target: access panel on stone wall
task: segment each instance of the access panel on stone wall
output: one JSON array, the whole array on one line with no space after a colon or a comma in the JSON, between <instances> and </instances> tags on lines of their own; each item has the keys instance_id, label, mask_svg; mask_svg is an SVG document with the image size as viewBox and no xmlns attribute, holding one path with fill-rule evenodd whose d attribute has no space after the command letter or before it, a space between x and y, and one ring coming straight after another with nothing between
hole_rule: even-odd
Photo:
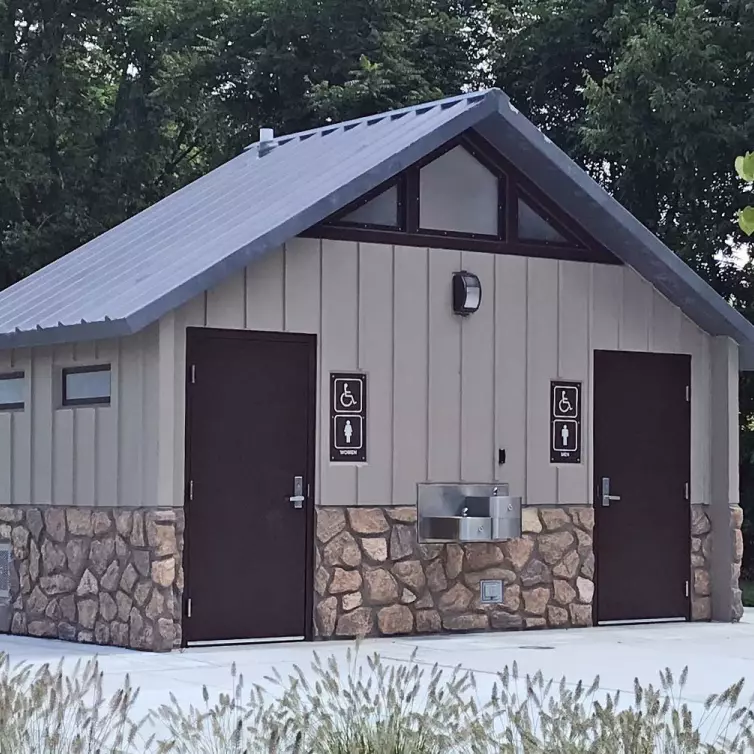
<instances>
[{"instance_id":1,"label":"access panel on stone wall","mask_svg":"<svg viewBox=\"0 0 754 754\"><path fill-rule=\"evenodd\" d=\"M330 376L330 461L338 463L365 463L367 459L367 379L364 373L353 373L333 372Z\"/></svg>"}]
</instances>

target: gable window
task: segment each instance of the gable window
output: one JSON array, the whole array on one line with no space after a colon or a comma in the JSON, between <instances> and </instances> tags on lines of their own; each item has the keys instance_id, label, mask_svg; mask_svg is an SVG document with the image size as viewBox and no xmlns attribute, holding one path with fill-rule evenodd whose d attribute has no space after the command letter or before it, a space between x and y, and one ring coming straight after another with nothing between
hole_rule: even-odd
<instances>
[{"instance_id":1,"label":"gable window","mask_svg":"<svg viewBox=\"0 0 754 754\"><path fill-rule=\"evenodd\" d=\"M564 237L553 225L534 209L524 199L518 198L518 236L521 241L538 241L564 244L568 242Z\"/></svg>"},{"instance_id":2,"label":"gable window","mask_svg":"<svg viewBox=\"0 0 754 754\"><path fill-rule=\"evenodd\" d=\"M396 183L346 214L341 219L342 224L356 225L364 227L382 227L395 229L399 227L399 191Z\"/></svg>"},{"instance_id":3,"label":"gable window","mask_svg":"<svg viewBox=\"0 0 754 754\"><path fill-rule=\"evenodd\" d=\"M485 236L498 237L499 178L462 146L456 146L420 169L419 185L419 224L421 229Z\"/></svg>"},{"instance_id":4,"label":"gable window","mask_svg":"<svg viewBox=\"0 0 754 754\"><path fill-rule=\"evenodd\" d=\"M7 410L24 409L25 404L24 391L25 384L23 371L4 374L0 374L0 410Z\"/></svg>"},{"instance_id":5,"label":"gable window","mask_svg":"<svg viewBox=\"0 0 754 754\"><path fill-rule=\"evenodd\" d=\"M110 365L93 365L92 366L65 368L62 372L62 406L109 405L111 396L111 370Z\"/></svg>"},{"instance_id":6,"label":"gable window","mask_svg":"<svg viewBox=\"0 0 754 754\"><path fill-rule=\"evenodd\" d=\"M476 131L469 130L422 158L302 234L310 237L370 243L451 249L617 264L621 261L586 233L535 184L532 178L522 172Z\"/></svg>"}]
</instances>

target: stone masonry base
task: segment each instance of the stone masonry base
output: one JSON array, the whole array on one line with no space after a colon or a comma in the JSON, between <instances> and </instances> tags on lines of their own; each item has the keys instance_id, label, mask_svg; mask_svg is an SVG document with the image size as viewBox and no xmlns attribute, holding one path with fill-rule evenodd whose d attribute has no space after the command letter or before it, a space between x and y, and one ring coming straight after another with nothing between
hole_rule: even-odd
<instances>
[{"instance_id":1,"label":"stone masonry base","mask_svg":"<svg viewBox=\"0 0 754 754\"><path fill-rule=\"evenodd\" d=\"M730 621L739 622L743 616L742 592L739 584L744 547L742 530L743 518L743 509L738 505L732 505L730 509L730 526L734 536L731 570L731 608Z\"/></svg>"},{"instance_id":2,"label":"stone masonry base","mask_svg":"<svg viewBox=\"0 0 754 754\"><path fill-rule=\"evenodd\" d=\"M16 505L0 507L0 543L9 542L11 546L10 599L0 603L0 631L156 651L168 651L181 642L182 557L184 518L182 509L121 509Z\"/></svg>"},{"instance_id":3,"label":"stone masonry base","mask_svg":"<svg viewBox=\"0 0 754 754\"><path fill-rule=\"evenodd\" d=\"M525 508L523 513L523 538L497 543L449 544L419 544L417 540L416 510L412 507L360 508L325 507L317 510L315 582L315 625L318 638L550 627L589 626L592 622L594 559L592 541L594 514L592 507ZM505 584L502 604L482 604L480 600L480 580L497 578Z\"/></svg>"},{"instance_id":4,"label":"stone masonry base","mask_svg":"<svg viewBox=\"0 0 754 754\"><path fill-rule=\"evenodd\" d=\"M697 621L710 620L712 616L712 553L713 543L712 528L707 505L692 504L691 512L691 618ZM721 556L727 555L730 561L730 591L729 598L730 614L725 616L726 621L738 622L743 614L742 596L739 586L739 582L743 550L743 541L741 527L743 520L743 512L738 504L730 507L730 527L733 534L733 551L728 553L722 551ZM727 533L721 532L717 546L725 547Z\"/></svg>"},{"instance_id":5,"label":"stone masonry base","mask_svg":"<svg viewBox=\"0 0 754 754\"><path fill-rule=\"evenodd\" d=\"M706 506L695 504L691 506L691 612L692 620L702 621L711 619L711 549L712 545L711 528L711 523L706 511Z\"/></svg>"},{"instance_id":6,"label":"stone masonry base","mask_svg":"<svg viewBox=\"0 0 754 754\"><path fill-rule=\"evenodd\" d=\"M418 544L415 507L324 507L317 509L314 587L315 636L327 638L591 625L594 590L593 509L587 506L527 508L523 512L523 536L500 543ZM183 509L127 509L0 505L0 544L10 548L10 598L0 597L0 632L61 639L165 652L181 644L182 564L184 522ZM712 526L705 506L691 506L691 620L711 619ZM740 506L731 506L730 521L733 546L730 579L732 621L742 616L739 576L743 549ZM480 602L480 582L486 578L504 583L503 603L491 605Z\"/></svg>"}]
</instances>

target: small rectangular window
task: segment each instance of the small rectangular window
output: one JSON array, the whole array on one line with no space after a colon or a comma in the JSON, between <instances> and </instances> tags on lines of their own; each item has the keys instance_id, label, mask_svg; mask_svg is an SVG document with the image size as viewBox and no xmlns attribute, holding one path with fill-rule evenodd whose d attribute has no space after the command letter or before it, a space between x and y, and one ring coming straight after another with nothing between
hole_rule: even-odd
<instances>
[{"instance_id":1,"label":"small rectangular window","mask_svg":"<svg viewBox=\"0 0 754 754\"><path fill-rule=\"evenodd\" d=\"M13 372L15 373L0 374L0 410L20 409L24 408L24 372Z\"/></svg>"},{"instance_id":2,"label":"small rectangular window","mask_svg":"<svg viewBox=\"0 0 754 754\"><path fill-rule=\"evenodd\" d=\"M95 365L97 366L67 368L63 370L62 401L62 406L103 405L109 405L111 394L111 370L110 365Z\"/></svg>"}]
</instances>

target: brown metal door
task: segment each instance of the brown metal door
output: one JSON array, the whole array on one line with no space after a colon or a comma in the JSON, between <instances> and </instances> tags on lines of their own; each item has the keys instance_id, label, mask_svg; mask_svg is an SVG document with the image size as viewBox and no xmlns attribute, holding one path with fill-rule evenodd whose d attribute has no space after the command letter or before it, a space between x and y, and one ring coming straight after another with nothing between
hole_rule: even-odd
<instances>
[{"instance_id":1,"label":"brown metal door","mask_svg":"<svg viewBox=\"0 0 754 754\"><path fill-rule=\"evenodd\" d=\"M690 356L680 355L596 351L594 355L594 439L596 620L600 622L684 618L689 618L688 580L690 573L690 509L686 494L690 476L690 408L688 389L690 382ZM608 479L609 490L602 487ZM604 494L619 498L610 500Z\"/></svg>"},{"instance_id":2,"label":"brown metal door","mask_svg":"<svg viewBox=\"0 0 754 754\"><path fill-rule=\"evenodd\" d=\"M187 332L187 409L186 592L184 602L184 640L189 643L274 638L309 637L310 579L316 387L316 336L190 328ZM299 509L293 501L295 477L301 477L305 500Z\"/></svg>"}]
</instances>

